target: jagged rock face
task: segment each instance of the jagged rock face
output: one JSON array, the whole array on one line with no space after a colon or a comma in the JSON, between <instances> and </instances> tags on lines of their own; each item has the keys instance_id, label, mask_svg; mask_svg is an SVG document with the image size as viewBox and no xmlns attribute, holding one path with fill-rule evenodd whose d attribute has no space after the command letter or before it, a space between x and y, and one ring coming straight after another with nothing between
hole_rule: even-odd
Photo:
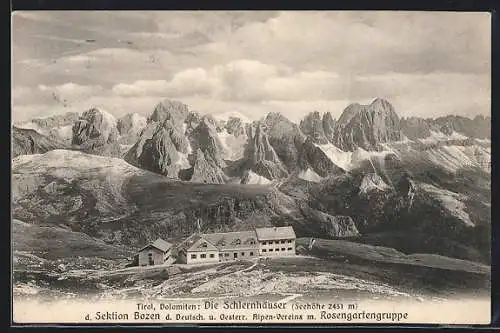
<instances>
[{"instance_id":1,"label":"jagged rock face","mask_svg":"<svg viewBox=\"0 0 500 333\"><path fill-rule=\"evenodd\" d=\"M199 147L195 154L196 159L193 167L193 171L191 179L192 182L212 184L221 184L225 183L225 177L217 162L213 160L210 153L204 153Z\"/></svg>"},{"instance_id":2,"label":"jagged rock face","mask_svg":"<svg viewBox=\"0 0 500 333\"><path fill-rule=\"evenodd\" d=\"M198 126L191 132L190 137L191 146L193 147L193 150L201 149L201 150L205 155L210 156L210 160L214 162L217 166L222 167L226 166L223 160L223 154L224 148L218 136L216 127L218 126L213 118L208 116L204 116Z\"/></svg>"},{"instance_id":3,"label":"jagged rock face","mask_svg":"<svg viewBox=\"0 0 500 333\"><path fill-rule=\"evenodd\" d=\"M158 126L151 138L145 140L140 154L137 161L140 166L147 170L148 170L172 177L177 177L178 173L182 166L176 162L180 160L179 151L185 148L185 141L183 141L181 137L176 136L176 131L170 121L166 120L161 126Z\"/></svg>"},{"instance_id":4,"label":"jagged rock face","mask_svg":"<svg viewBox=\"0 0 500 333\"><path fill-rule=\"evenodd\" d=\"M305 170L309 167L316 172L319 176L323 177L327 177L333 175L343 174L344 172L341 168L334 164L330 158L328 158L322 150L314 144L313 139L309 137L304 143L301 149L300 153L299 164L301 169Z\"/></svg>"},{"instance_id":5,"label":"jagged rock face","mask_svg":"<svg viewBox=\"0 0 500 333\"><path fill-rule=\"evenodd\" d=\"M279 158L287 168L290 171L298 170L299 150L306 138L306 137L300 130L298 126L279 113L269 113L264 121L269 142L274 149Z\"/></svg>"},{"instance_id":6,"label":"jagged rock face","mask_svg":"<svg viewBox=\"0 0 500 333\"><path fill-rule=\"evenodd\" d=\"M319 113L320 112L315 111L308 114L300 123L300 129L304 134L312 139L314 143L321 144L327 144L328 140L325 134L323 125L323 121Z\"/></svg>"},{"instance_id":7,"label":"jagged rock face","mask_svg":"<svg viewBox=\"0 0 500 333\"><path fill-rule=\"evenodd\" d=\"M330 112L326 112L323 116L322 121L323 129L325 136L328 141L333 142L334 133L334 129L336 124Z\"/></svg>"},{"instance_id":8,"label":"jagged rock face","mask_svg":"<svg viewBox=\"0 0 500 333\"><path fill-rule=\"evenodd\" d=\"M259 162L264 160L272 162L277 165L281 165L281 162L276 153L274 149L269 142L268 136L265 132L263 124L258 122L254 130L254 127L249 127L248 130L249 142L246 148L245 155L248 161L251 166L255 165Z\"/></svg>"},{"instance_id":9,"label":"jagged rock face","mask_svg":"<svg viewBox=\"0 0 500 333\"><path fill-rule=\"evenodd\" d=\"M282 178L286 178L288 175L287 171L284 168L280 163L276 163L268 160L261 160L253 166L251 170L257 174L262 176L270 180L273 180Z\"/></svg>"},{"instance_id":10,"label":"jagged rock face","mask_svg":"<svg viewBox=\"0 0 500 333\"><path fill-rule=\"evenodd\" d=\"M336 124L334 139L334 144L344 151L353 151L357 148L360 147L366 150L378 150L380 143L402 140L400 128L399 118L395 112L393 106L387 101L380 99L376 99L369 105L353 104L346 108Z\"/></svg>"},{"instance_id":11,"label":"jagged rock face","mask_svg":"<svg viewBox=\"0 0 500 333\"><path fill-rule=\"evenodd\" d=\"M122 117L117 120L117 129L120 135L120 139L119 140L121 144L134 144L138 139L142 130L143 130L146 125L147 121L145 117L140 115L136 113L131 113L133 114L128 114Z\"/></svg>"},{"instance_id":12,"label":"jagged rock face","mask_svg":"<svg viewBox=\"0 0 500 333\"><path fill-rule=\"evenodd\" d=\"M164 100L157 105L148 120L148 122L159 122L161 123L167 120L171 119L174 124L182 124L186 119L189 113L188 106L178 101Z\"/></svg>"},{"instance_id":13,"label":"jagged rock face","mask_svg":"<svg viewBox=\"0 0 500 333\"><path fill-rule=\"evenodd\" d=\"M51 150L69 148L66 144L62 142L45 136L33 130L29 129L21 129L13 126L11 135L12 139L12 158L16 157L20 155L41 154L47 152Z\"/></svg>"},{"instance_id":14,"label":"jagged rock face","mask_svg":"<svg viewBox=\"0 0 500 333\"><path fill-rule=\"evenodd\" d=\"M233 135L236 137L238 137L245 134L245 130L242 122L240 118L234 117L230 117L224 125L224 127L228 133Z\"/></svg>"},{"instance_id":15,"label":"jagged rock face","mask_svg":"<svg viewBox=\"0 0 500 333\"><path fill-rule=\"evenodd\" d=\"M72 128L73 137L72 138L72 144L85 152L94 154L112 156L120 156L120 148L118 142L118 132L116 126L116 119L109 113L93 108L84 112L78 121L75 122Z\"/></svg>"},{"instance_id":16,"label":"jagged rock face","mask_svg":"<svg viewBox=\"0 0 500 333\"><path fill-rule=\"evenodd\" d=\"M189 166L184 163L181 155L190 153L190 144L185 135L184 130L185 125L184 122L188 114L187 106L179 102L166 100L158 104L155 108L152 114L148 119L146 127L142 131L140 137L133 147L125 154L124 159L129 163L138 167L172 177L176 178L181 169Z\"/></svg>"},{"instance_id":17,"label":"jagged rock face","mask_svg":"<svg viewBox=\"0 0 500 333\"><path fill-rule=\"evenodd\" d=\"M188 133L189 133L197 127L200 123L202 118L201 117L198 112L194 111L190 111L187 116L185 121L186 123L186 129Z\"/></svg>"}]
</instances>

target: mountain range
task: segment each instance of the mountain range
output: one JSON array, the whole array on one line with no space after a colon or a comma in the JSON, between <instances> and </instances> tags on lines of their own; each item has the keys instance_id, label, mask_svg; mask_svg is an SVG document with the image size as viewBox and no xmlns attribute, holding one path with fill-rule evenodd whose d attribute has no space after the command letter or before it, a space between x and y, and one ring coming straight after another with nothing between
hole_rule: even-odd
<instances>
[{"instance_id":1,"label":"mountain range","mask_svg":"<svg viewBox=\"0 0 500 333\"><path fill-rule=\"evenodd\" d=\"M57 225L104 240L110 244L138 246L158 236L175 242L196 230L195 219L201 217L203 231L234 231L256 226L292 225L300 237L343 238L358 242L391 247L407 253L431 253L489 263L491 216L490 142L491 118L479 116L472 118L449 116L432 119L416 118L400 118L389 101L378 98L368 105L350 104L336 120L328 113L310 112L297 124L278 113L270 113L261 119L252 122L236 113L225 115L201 115L179 101L164 100L157 104L147 118L135 113L117 119L108 112L93 108L82 113L54 116L16 125L12 131L12 176L13 218L40 225Z\"/></svg>"}]
</instances>

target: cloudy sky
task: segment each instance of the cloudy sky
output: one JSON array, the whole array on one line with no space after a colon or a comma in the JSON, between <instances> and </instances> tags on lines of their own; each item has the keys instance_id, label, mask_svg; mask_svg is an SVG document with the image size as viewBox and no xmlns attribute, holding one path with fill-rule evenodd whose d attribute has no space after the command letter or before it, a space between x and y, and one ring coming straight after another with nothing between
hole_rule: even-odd
<instances>
[{"instance_id":1,"label":"cloudy sky","mask_svg":"<svg viewBox=\"0 0 500 333\"><path fill-rule=\"evenodd\" d=\"M12 18L13 67L13 120L17 121L71 111L81 112L93 106L102 108L118 116L133 112L148 115L158 102L166 98L182 101L201 113L239 112L254 120L272 111L278 111L295 120L312 111L330 111L337 119L345 107L352 102L368 103L376 97L386 98L394 105L399 116L433 117L449 114L470 115L490 115L490 18L487 13L403 12L182 12L16 12Z\"/></svg>"}]
</instances>

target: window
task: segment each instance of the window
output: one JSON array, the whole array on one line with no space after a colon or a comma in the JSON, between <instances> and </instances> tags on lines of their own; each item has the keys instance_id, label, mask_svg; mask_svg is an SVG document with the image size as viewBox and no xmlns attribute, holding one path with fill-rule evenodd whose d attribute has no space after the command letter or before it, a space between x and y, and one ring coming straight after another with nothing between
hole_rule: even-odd
<instances>
[{"instance_id":1,"label":"window","mask_svg":"<svg viewBox=\"0 0 500 333\"><path fill-rule=\"evenodd\" d=\"M288 240L288 243L292 243L292 240Z\"/></svg>"},{"instance_id":2,"label":"window","mask_svg":"<svg viewBox=\"0 0 500 333\"><path fill-rule=\"evenodd\" d=\"M279 252L279 248L276 248L275 251L278 252Z\"/></svg>"},{"instance_id":3,"label":"window","mask_svg":"<svg viewBox=\"0 0 500 333\"><path fill-rule=\"evenodd\" d=\"M273 252L273 249L269 249L269 252Z\"/></svg>"},{"instance_id":4,"label":"window","mask_svg":"<svg viewBox=\"0 0 500 333\"><path fill-rule=\"evenodd\" d=\"M200 257L202 258L206 258L206 254L201 254Z\"/></svg>"},{"instance_id":5,"label":"window","mask_svg":"<svg viewBox=\"0 0 500 333\"><path fill-rule=\"evenodd\" d=\"M288 251L291 251L293 249L290 247L289 246Z\"/></svg>"},{"instance_id":6,"label":"window","mask_svg":"<svg viewBox=\"0 0 500 333\"><path fill-rule=\"evenodd\" d=\"M148 256L148 264L150 265L154 265L154 261L152 255L152 253L149 253Z\"/></svg>"},{"instance_id":7,"label":"window","mask_svg":"<svg viewBox=\"0 0 500 333\"><path fill-rule=\"evenodd\" d=\"M269 244L272 245L273 243L273 241L269 241Z\"/></svg>"},{"instance_id":8,"label":"window","mask_svg":"<svg viewBox=\"0 0 500 333\"><path fill-rule=\"evenodd\" d=\"M210 254L210 258L214 258L214 254L212 254L214 253Z\"/></svg>"},{"instance_id":9,"label":"window","mask_svg":"<svg viewBox=\"0 0 500 333\"><path fill-rule=\"evenodd\" d=\"M262 252L267 252L267 250L266 249L262 249Z\"/></svg>"},{"instance_id":10,"label":"window","mask_svg":"<svg viewBox=\"0 0 500 333\"><path fill-rule=\"evenodd\" d=\"M223 254L221 253L219 253L219 257L223 257Z\"/></svg>"},{"instance_id":11,"label":"window","mask_svg":"<svg viewBox=\"0 0 500 333\"><path fill-rule=\"evenodd\" d=\"M266 244L265 240L263 243L262 241L262 245L266 245Z\"/></svg>"},{"instance_id":12,"label":"window","mask_svg":"<svg viewBox=\"0 0 500 333\"><path fill-rule=\"evenodd\" d=\"M284 244L285 242L285 240L281 240L281 244Z\"/></svg>"},{"instance_id":13,"label":"window","mask_svg":"<svg viewBox=\"0 0 500 333\"><path fill-rule=\"evenodd\" d=\"M191 254L191 259L196 259L197 257L197 255L195 254Z\"/></svg>"},{"instance_id":14,"label":"window","mask_svg":"<svg viewBox=\"0 0 500 333\"><path fill-rule=\"evenodd\" d=\"M244 256L246 254L243 252L241 252L241 256Z\"/></svg>"},{"instance_id":15,"label":"window","mask_svg":"<svg viewBox=\"0 0 500 333\"><path fill-rule=\"evenodd\" d=\"M281 251L285 251L285 248L281 248Z\"/></svg>"},{"instance_id":16,"label":"window","mask_svg":"<svg viewBox=\"0 0 500 333\"><path fill-rule=\"evenodd\" d=\"M201 247L207 248L205 247L207 247L207 243L205 242L204 241L201 245Z\"/></svg>"},{"instance_id":17,"label":"window","mask_svg":"<svg viewBox=\"0 0 500 333\"><path fill-rule=\"evenodd\" d=\"M234 242L234 244L239 245L241 244L241 240L240 239L236 239Z\"/></svg>"},{"instance_id":18,"label":"window","mask_svg":"<svg viewBox=\"0 0 500 333\"><path fill-rule=\"evenodd\" d=\"M224 255L225 257L229 257L229 253L225 253Z\"/></svg>"},{"instance_id":19,"label":"window","mask_svg":"<svg viewBox=\"0 0 500 333\"><path fill-rule=\"evenodd\" d=\"M255 254L252 252L251 251L249 255L252 256Z\"/></svg>"}]
</instances>

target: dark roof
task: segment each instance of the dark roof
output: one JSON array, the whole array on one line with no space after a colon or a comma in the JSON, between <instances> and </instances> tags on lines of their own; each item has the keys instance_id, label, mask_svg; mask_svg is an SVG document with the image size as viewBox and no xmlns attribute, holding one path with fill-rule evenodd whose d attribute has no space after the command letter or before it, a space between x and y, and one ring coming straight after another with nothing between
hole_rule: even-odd
<instances>
[{"instance_id":1,"label":"dark roof","mask_svg":"<svg viewBox=\"0 0 500 333\"><path fill-rule=\"evenodd\" d=\"M279 227L260 228L256 228L255 230L259 241L271 240L284 239L295 239L296 237L293 227L289 226Z\"/></svg>"},{"instance_id":2,"label":"dark roof","mask_svg":"<svg viewBox=\"0 0 500 333\"><path fill-rule=\"evenodd\" d=\"M242 231L238 232L216 233L204 234L203 233L202 237L207 240L214 245L220 250L224 250L250 248L258 248L257 236L255 231Z\"/></svg>"},{"instance_id":3,"label":"dark roof","mask_svg":"<svg viewBox=\"0 0 500 333\"><path fill-rule=\"evenodd\" d=\"M139 252L149 247L154 247L164 252L167 252L173 245L170 243L160 238L157 239L157 240L151 243L150 243L139 250Z\"/></svg>"}]
</instances>

